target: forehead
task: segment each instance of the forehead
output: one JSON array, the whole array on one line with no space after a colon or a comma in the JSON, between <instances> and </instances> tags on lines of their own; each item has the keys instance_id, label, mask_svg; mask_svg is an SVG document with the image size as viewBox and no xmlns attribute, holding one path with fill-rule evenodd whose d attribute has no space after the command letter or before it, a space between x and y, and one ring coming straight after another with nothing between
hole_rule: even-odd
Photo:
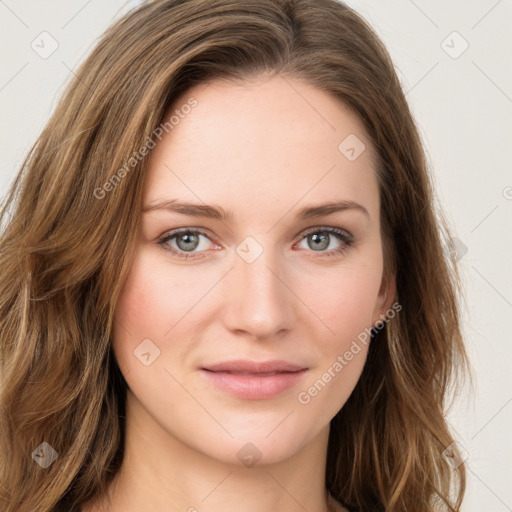
<instances>
[{"instance_id":1,"label":"forehead","mask_svg":"<svg viewBox=\"0 0 512 512\"><path fill-rule=\"evenodd\" d=\"M300 201L306 203L346 199L362 203L376 215L378 206L378 187L376 175L374 150L359 118L339 100L326 92L288 77L278 75L271 78L254 79L243 84L219 80L195 86L179 97L165 114L163 122L174 116L172 126L150 154L150 164L144 196L146 203L169 197L226 205L226 209L254 214L294 205ZM193 108L183 107L192 104Z\"/></svg>"}]
</instances>

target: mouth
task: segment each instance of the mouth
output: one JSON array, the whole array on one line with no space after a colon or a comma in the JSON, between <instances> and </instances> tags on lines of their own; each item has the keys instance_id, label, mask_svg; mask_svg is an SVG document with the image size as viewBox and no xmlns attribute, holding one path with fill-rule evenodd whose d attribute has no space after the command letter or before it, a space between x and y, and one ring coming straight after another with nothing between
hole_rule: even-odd
<instances>
[{"instance_id":1,"label":"mouth","mask_svg":"<svg viewBox=\"0 0 512 512\"><path fill-rule=\"evenodd\" d=\"M203 369L215 372L224 372L246 374L263 374L289 372L294 372L307 369L305 366L281 360L263 361L261 362L249 360L240 360L229 361L213 364L203 367Z\"/></svg>"},{"instance_id":2,"label":"mouth","mask_svg":"<svg viewBox=\"0 0 512 512\"><path fill-rule=\"evenodd\" d=\"M248 372L226 371L213 371L208 369L204 369L205 371L209 371L215 373L223 373L231 375L252 376L259 376L264 377L276 375L283 373L296 373L294 372L258 372L260 373L254 372L256 373Z\"/></svg>"},{"instance_id":3,"label":"mouth","mask_svg":"<svg viewBox=\"0 0 512 512\"><path fill-rule=\"evenodd\" d=\"M304 375L308 372L308 368L279 361L260 363L249 361L234 361L201 368L201 374L220 391L238 398L254 400L262 400L276 397L297 385Z\"/></svg>"}]
</instances>

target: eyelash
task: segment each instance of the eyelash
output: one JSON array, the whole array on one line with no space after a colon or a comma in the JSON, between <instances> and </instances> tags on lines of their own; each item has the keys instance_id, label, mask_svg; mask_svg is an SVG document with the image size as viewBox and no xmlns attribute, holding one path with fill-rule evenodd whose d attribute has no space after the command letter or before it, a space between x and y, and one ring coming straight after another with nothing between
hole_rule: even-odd
<instances>
[{"instance_id":1,"label":"eyelash","mask_svg":"<svg viewBox=\"0 0 512 512\"><path fill-rule=\"evenodd\" d=\"M327 257L327 258L339 256L345 253L352 245L354 241L354 237L346 231L338 228L330 227L315 227L305 231L298 243L302 242L306 237L312 234L323 233L328 233L337 237L343 244L339 248L328 251L319 251L320 255L314 257ZM167 243L181 234L193 234L202 235L208 238L208 234L201 230L194 228L185 228L167 233L156 242L164 250L181 259L196 259L206 257L197 255L207 251L202 251L198 253L189 253L173 248L166 247Z\"/></svg>"}]
</instances>

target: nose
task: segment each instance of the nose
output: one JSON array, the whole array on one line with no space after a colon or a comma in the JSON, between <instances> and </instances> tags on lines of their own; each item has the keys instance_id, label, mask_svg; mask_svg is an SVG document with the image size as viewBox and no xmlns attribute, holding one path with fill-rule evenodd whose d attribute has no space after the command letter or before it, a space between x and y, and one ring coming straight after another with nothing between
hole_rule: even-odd
<instances>
[{"instance_id":1,"label":"nose","mask_svg":"<svg viewBox=\"0 0 512 512\"><path fill-rule=\"evenodd\" d=\"M284 331L292 329L296 319L295 309L297 300L290 282L290 273L286 271L285 262L277 258L271 250L265 249L258 258L250 263L237 255L234 263L233 268L225 280L225 300L223 310L224 322L227 329L238 334L246 333L263 340L272 338Z\"/></svg>"}]
</instances>

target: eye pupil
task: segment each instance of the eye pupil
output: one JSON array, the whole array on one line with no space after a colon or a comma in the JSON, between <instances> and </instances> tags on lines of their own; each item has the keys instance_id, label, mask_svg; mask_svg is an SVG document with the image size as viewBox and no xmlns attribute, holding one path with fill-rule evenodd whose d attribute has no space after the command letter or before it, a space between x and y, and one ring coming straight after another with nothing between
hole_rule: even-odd
<instances>
[{"instance_id":1,"label":"eye pupil","mask_svg":"<svg viewBox=\"0 0 512 512\"><path fill-rule=\"evenodd\" d=\"M188 250L194 250L198 245L198 235L190 233L186 233L177 236L176 241L177 244L180 249L185 251ZM185 246L180 242L185 239Z\"/></svg>"},{"instance_id":2,"label":"eye pupil","mask_svg":"<svg viewBox=\"0 0 512 512\"><path fill-rule=\"evenodd\" d=\"M314 233L314 234L309 235L308 240L313 242L314 240L315 244L313 247L314 250L322 250L328 247L329 243L329 234L324 233L319 235L318 233ZM318 245L317 242L321 242Z\"/></svg>"}]
</instances>

